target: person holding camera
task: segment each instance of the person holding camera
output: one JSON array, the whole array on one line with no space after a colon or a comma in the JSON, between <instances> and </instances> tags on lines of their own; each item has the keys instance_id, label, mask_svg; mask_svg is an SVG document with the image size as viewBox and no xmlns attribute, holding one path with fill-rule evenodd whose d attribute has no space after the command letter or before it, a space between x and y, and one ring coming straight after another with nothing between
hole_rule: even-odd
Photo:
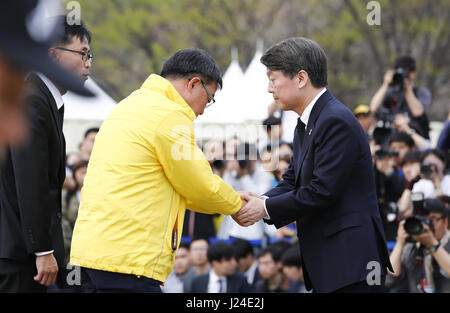
<instances>
[{"instance_id":1,"label":"person holding camera","mask_svg":"<svg viewBox=\"0 0 450 313\"><path fill-rule=\"evenodd\" d=\"M389 70L385 73L383 82L381 86L372 98L370 104L370 111L377 112L383 107L387 109L392 116L399 114L407 114L410 119L409 123L412 130L417 132L426 139L429 139L429 131L428 118L426 114L430 107L431 101L431 93L427 88L414 86L414 82L416 75L416 63L413 57L407 56L403 56L396 59L394 66L395 70Z\"/></svg>"},{"instance_id":2,"label":"person holding camera","mask_svg":"<svg viewBox=\"0 0 450 313\"><path fill-rule=\"evenodd\" d=\"M421 178L414 186L411 192L423 192L426 198L439 198L447 203L450 197L450 174L445 174L446 164L446 156L440 149L430 149L425 151L421 160Z\"/></svg>"},{"instance_id":3,"label":"person holding camera","mask_svg":"<svg viewBox=\"0 0 450 313\"><path fill-rule=\"evenodd\" d=\"M397 241L395 246L390 256L390 260L394 271L389 273L386 280L386 287L391 287L397 282L407 278L409 287L409 291L414 293L421 292L450 292L450 231L447 230L448 224L448 210L440 199L425 199L423 203L422 217L415 217L415 221L422 220L419 225L419 228L407 219L400 222L398 230Z\"/></svg>"}]
</instances>

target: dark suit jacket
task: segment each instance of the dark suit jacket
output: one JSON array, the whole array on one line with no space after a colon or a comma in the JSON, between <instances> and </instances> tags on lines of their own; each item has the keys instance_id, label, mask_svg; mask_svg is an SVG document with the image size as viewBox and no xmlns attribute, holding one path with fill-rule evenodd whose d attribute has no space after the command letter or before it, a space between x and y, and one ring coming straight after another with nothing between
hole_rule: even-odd
<instances>
[{"instance_id":1,"label":"dark suit jacket","mask_svg":"<svg viewBox=\"0 0 450 313\"><path fill-rule=\"evenodd\" d=\"M234 275L227 276L227 293L248 293L252 292L252 290L244 276L236 272L232 274ZM195 277L192 286L192 290L189 292L196 293L208 293L209 273L208 273Z\"/></svg>"},{"instance_id":2,"label":"dark suit jacket","mask_svg":"<svg viewBox=\"0 0 450 313\"><path fill-rule=\"evenodd\" d=\"M62 130L62 123L60 119L54 98L42 80L36 74L29 74L28 81L33 88L27 95L25 100L29 123L29 134L27 142L20 147L8 148L4 162L0 168L0 258L10 259L29 264L35 264L35 252L40 252L53 250L60 269L64 258L64 248L61 224L61 191L65 176L65 142Z\"/></svg>"},{"instance_id":3,"label":"dark suit jacket","mask_svg":"<svg viewBox=\"0 0 450 313\"><path fill-rule=\"evenodd\" d=\"M386 274L386 267L391 268L378 206L371 155L366 135L352 112L339 101L327 90L317 101L311 112L302 147L300 147L297 132L294 136L294 154L290 165L278 186L267 192L266 207L271 220L265 221L279 228L296 220L306 286L309 291L312 287L318 292L330 292L351 284L366 280L367 276L373 269L368 262L374 261L378 262L381 274Z\"/></svg>"}]
</instances>

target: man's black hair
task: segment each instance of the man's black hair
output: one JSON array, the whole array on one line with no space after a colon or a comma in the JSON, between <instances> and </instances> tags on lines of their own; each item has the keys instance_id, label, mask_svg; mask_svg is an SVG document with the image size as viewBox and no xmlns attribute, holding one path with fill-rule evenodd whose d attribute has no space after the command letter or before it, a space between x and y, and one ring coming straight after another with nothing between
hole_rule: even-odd
<instances>
[{"instance_id":1,"label":"man's black hair","mask_svg":"<svg viewBox=\"0 0 450 313\"><path fill-rule=\"evenodd\" d=\"M280 70L284 75L288 75L292 78L302 70L307 72L312 85L316 88L324 87L327 86L327 58L325 53L318 43L310 39L302 37L296 37L284 40L274 45L268 49L260 59L261 63L271 70Z\"/></svg>"},{"instance_id":2,"label":"man's black hair","mask_svg":"<svg viewBox=\"0 0 450 313\"><path fill-rule=\"evenodd\" d=\"M429 149L422 153L421 163L422 162L423 162L426 157L430 155L434 155L441 160L444 164L445 167L447 161L445 153L441 150L437 149Z\"/></svg>"},{"instance_id":3,"label":"man's black hair","mask_svg":"<svg viewBox=\"0 0 450 313\"><path fill-rule=\"evenodd\" d=\"M216 261L220 262L225 259L226 260L228 260L234 257L234 252L232 246L228 243L224 241L219 241L209 246L207 253L207 256L210 263L212 263L212 261Z\"/></svg>"},{"instance_id":4,"label":"man's black hair","mask_svg":"<svg viewBox=\"0 0 450 313\"><path fill-rule=\"evenodd\" d=\"M95 128L90 128L86 130L84 134L84 138L87 138L88 135L93 132L97 133L99 132L99 128L97 127L93 127Z\"/></svg>"},{"instance_id":5,"label":"man's black hair","mask_svg":"<svg viewBox=\"0 0 450 313\"><path fill-rule=\"evenodd\" d=\"M242 239L235 239L231 244L234 251L234 254L237 261L248 256L250 253L250 255L254 255L253 247L249 241Z\"/></svg>"},{"instance_id":6,"label":"man's black hair","mask_svg":"<svg viewBox=\"0 0 450 313\"><path fill-rule=\"evenodd\" d=\"M407 152L403 158L401 166L403 166L407 163L421 163L422 153L422 152L418 150L415 150Z\"/></svg>"},{"instance_id":7,"label":"man's black hair","mask_svg":"<svg viewBox=\"0 0 450 313\"><path fill-rule=\"evenodd\" d=\"M416 63L415 59L410 56L400 56L395 60L394 65L395 68L400 68L405 69L409 71L415 71L416 69Z\"/></svg>"},{"instance_id":8,"label":"man's black hair","mask_svg":"<svg viewBox=\"0 0 450 313\"><path fill-rule=\"evenodd\" d=\"M404 132L394 132L389 139L389 145L390 145L394 142L403 142L411 148L413 148L415 145L414 141L410 135Z\"/></svg>"},{"instance_id":9,"label":"man's black hair","mask_svg":"<svg viewBox=\"0 0 450 313\"><path fill-rule=\"evenodd\" d=\"M222 78L219 70L213 58L204 50L197 48L187 48L177 52L168 59L164 64L160 75L165 78L191 78L194 76L198 76L208 85L217 81L218 89L222 89L223 83Z\"/></svg>"},{"instance_id":10,"label":"man's black hair","mask_svg":"<svg viewBox=\"0 0 450 313\"><path fill-rule=\"evenodd\" d=\"M299 268L301 267L301 256L299 246L296 244L292 246L282 254L282 262L283 266L295 266Z\"/></svg>"},{"instance_id":11,"label":"man's black hair","mask_svg":"<svg viewBox=\"0 0 450 313\"><path fill-rule=\"evenodd\" d=\"M68 22L67 15L59 15L55 17L50 17L57 19L58 26L64 30L56 41L58 44L67 45L73 42L73 38L77 38L81 40L86 39L90 44L92 37L91 33L81 20L77 23L72 23L72 21Z\"/></svg>"},{"instance_id":12,"label":"man's black hair","mask_svg":"<svg viewBox=\"0 0 450 313\"><path fill-rule=\"evenodd\" d=\"M181 241L179 246L178 249L183 248L187 249L188 251L190 248L190 242L186 241Z\"/></svg>"},{"instance_id":13,"label":"man's black hair","mask_svg":"<svg viewBox=\"0 0 450 313\"><path fill-rule=\"evenodd\" d=\"M448 216L448 209L445 205L443 201L438 198L429 198L424 200L424 208L426 212L441 213L443 218L447 218Z\"/></svg>"},{"instance_id":14,"label":"man's black hair","mask_svg":"<svg viewBox=\"0 0 450 313\"><path fill-rule=\"evenodd\" d=\"M270 254L271 255L274 262L280 262L283 252L287 250L280 245L271 244L262 250L260 252L258 256L258 258L259 258L268 254Z\"/></svg>"}]
</instances>

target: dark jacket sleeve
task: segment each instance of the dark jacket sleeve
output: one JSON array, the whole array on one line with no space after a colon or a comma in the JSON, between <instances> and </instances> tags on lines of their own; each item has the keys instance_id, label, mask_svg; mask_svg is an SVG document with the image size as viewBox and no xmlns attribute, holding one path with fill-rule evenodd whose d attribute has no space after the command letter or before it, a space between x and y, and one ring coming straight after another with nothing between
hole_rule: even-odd
<instances>
[{"instance_id":1,"label":"dark jacket sleeve","mask_svg":"<svg viewBox=\"0 0 450 313\"><path fill-rule=\"evenodd\" d=\"M28 253L53 250L50 230L51 219L49 206L50 202L48 169L49 165L48 146L48 128L52 118L50 109L43 98L35 95L27 98L27 106L29 109L29 133L28 140L23 146L11 149L11 156L14 173L20 217L22 224L22 229L24 236Z\"/></svg>"},{"instance_id":2,"label":"dark jacket sleeve","mask_svg":"<svg viewBox=\"0 0 450 313\"><path fill-rule=\"evenodd\" d=\"M308 184L303 185L299 188L270 198L266 200L266 206L269 215L275 226L279 227L284 225L286 220L296 219L305 215L310 214L318 213L325 208L330 207L340 194L340 193L347 184L351 174L353 165L358 161L359 147L352 128L349 123L343 118L336 116L323 121L321 127L316 127L317 136L311 145L309 153L313 153L314 160L313 165L312 177Z\"/></svg>"}]
</instances>

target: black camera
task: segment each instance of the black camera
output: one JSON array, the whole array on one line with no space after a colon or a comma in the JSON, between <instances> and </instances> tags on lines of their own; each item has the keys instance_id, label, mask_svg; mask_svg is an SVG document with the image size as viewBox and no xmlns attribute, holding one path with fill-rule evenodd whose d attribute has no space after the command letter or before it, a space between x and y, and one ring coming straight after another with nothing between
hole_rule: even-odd
<instances>
[{"instance_id":1,"label":"black camera","mask_svg":"<svg viewBox=\"0 0 450 313\"><path fill-rule=\"evenodd\" d=\"M426 214L428 214L428 210L426 210L424 203L424 194L421 192L416 192L411 194L411 199L413 203L413 215L407 218L404 225L404 228L407 233L411 235L418 235L423 233L425 225L428 225L433 232L434 232L432 223L427 219L425 217Z\"/></svg>"},{"instance_id":2,"label":"black camera","mask_svg":"<svg viewBox=\"0 0 450 313\"><path fill-rule=\"evenodd\" d=\"M380 149L375 152L375 157L379 159L382 159L386 157L397 157L399 155L398 151L392 150L388 150Z\"/></svg>"},{"instance_id":3,"label":"black camera","mask_svg":"<svg viewBox=\"0 0 450 313\"><path fill-rule=\"evenodd\" d=\"M404 89L404 80L409 77L409 72L401 68L397 68L394 72L392 82L392 86L399 91L405 90Z\"/></svg>"},{"instance_id":4,"label":"black camera","mask_svg":"<svg viewBox=\"0 0 450 313\"><path fill-rule=\"evenodd\" d=\"M437 170L435 165L430 163L429 163L426 162L421 164L420 170L422 174L425 178L430 178L434 171L435 172Z\"/></svg>"}]
</instances>

